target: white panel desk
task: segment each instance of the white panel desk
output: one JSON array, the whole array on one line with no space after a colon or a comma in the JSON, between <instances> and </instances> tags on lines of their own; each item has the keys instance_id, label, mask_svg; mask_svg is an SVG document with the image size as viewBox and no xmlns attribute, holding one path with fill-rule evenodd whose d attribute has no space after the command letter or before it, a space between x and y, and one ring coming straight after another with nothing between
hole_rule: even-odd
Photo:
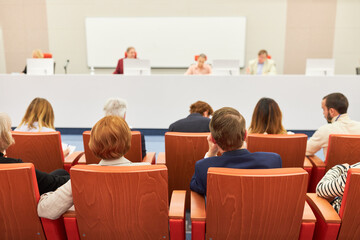
<instances>
[{"instance_id":1,"label":"white panel desk","mask_svg":"<svg viewBox=\"0 0 360 240\"><path fill-rule=\"evenodd\" d=\"M351 118L355 120L360 120L360 76L340 76L316 77L293 75L265 76L198 76L170 75L135 76L109 75L64 75L42 76L12 75L0 75L0 111L8 113L12 119L14 127L18 125L32 99L36 97L44 97L50 101L55 111L55 127L62 128L91 128L103 115L103 105L109 97L120 97L128 100L128 109L126 119L130 126L134 128L167 128L172 122L187 116L190 104L198 100L207 101L215 110L224 106L230 106L239 110L247 120L247 126L249 126L253 110L258 100L262 97L270 97L275 99L279 104L283 114L283 124L286 129L301 130L314 130L326 123L322 115L321 102L323 96L333 92L342 92L348 97L350 105L348 112Z\"/></svg>"}]
</instances>

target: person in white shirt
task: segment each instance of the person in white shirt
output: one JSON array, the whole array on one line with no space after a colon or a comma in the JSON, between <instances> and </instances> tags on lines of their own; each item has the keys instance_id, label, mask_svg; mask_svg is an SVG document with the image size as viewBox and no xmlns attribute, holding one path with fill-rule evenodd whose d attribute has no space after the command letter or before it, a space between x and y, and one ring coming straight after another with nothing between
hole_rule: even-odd
<instances>
[{"instance_id":1,"label":"person in white shirt","mask_svg":"<svg viewBox=\"0 0 360 240\"><path fill-rule=\"evenodd\" d=\"M269 56L266 50L260 50L258 54L258 58L250 61L249 62L248 68L246 70L247 74L258 75L275 75L276 73L276 68L275 63L273 60L269 59Z\"/></svg>"},{"instance_id":2,"label":"person in white shirt","mask_svg":"<svg viewBox=\"0 0 360 240\"><path fill-rule=\"evenodd\" d=\"M321 106L323 110L323 114L325 118L329 124L323 126L318 129L308 141L307 144L306 155L308 156L313 155L322 148L326 157L327 152L329 136L331 134L360 134L360 122L354 121L350 119L347 113L348 105L348 100L343 94L339 93L331 93L323 98L322 101Z\"/></svg>"},{"instance_id":3,"label":"person in white shirt","mask_svg":"<svg viewBox=\"0 0 360 240\"><path fill-rule=\"evenodd\" d=\"M90 137L89 146L90 149L97 157L102 159L98 165L107 166L149 165L151 163L133 163L125 158L124 155L129 151L131 143L131 132L126 122L120 116L106 116L97 122L92 129ZM70 208L73 206L72 190L71 185L71 179L67 183L57 189L56 191L47 193L42 195L39 201L37 210L39 217L51 219L57 219Z\"/></svg>"}]
</instances>

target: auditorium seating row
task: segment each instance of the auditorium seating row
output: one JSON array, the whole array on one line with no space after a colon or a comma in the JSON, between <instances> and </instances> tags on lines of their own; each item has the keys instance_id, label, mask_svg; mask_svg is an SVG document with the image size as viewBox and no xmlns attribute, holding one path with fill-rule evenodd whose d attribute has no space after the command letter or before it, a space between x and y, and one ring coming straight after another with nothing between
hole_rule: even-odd
<instances>
[{"instance_id":1,"label":"auditorium seating row","mask_svg":"<svg viewBox=\"0 0 360 240\"><path fill-rule=\"evenodd\" d=\"M27 162L33 162L36 168L42 169L42 164L32 159L53 159L54 151L60 157L64 168L71 169L71 175L73 191L81 191L74 194L74 203L78 212L65 214L63 219L55 221L56 228L47 226L54 226L54 221L42 219L45 236L39 229L31 232L52 239L56 236L65 238L63 224L64 220L69 239L101 239L99 231L106 229L121 239L169 239L184 239L184 210L190 208L190 195L191 201L192 239L204 239L206 230L206 239L234 239L234 235L246 239L263 239L273 235L275 239L335 239L359 239L358 226L360 220L357 213L359 194L357 182L360 177L360 171L351 168L346 187L343 202L339 217L327 200L318 197L312 193L317 183L328 169L337 164L344 163L352 164L360 161L360 136L344 135L330 135L328 152L325 162L315 157L305 157L307 135L302 134L288 135L270 135L256 134L248 136L247 143L249 151L266 151L279 153L283 161L283 169L257 170L223 169L219 168L208 170L208 191L205 211L205 201L203 197L195 193L190 194L189 185L196 161L203 158L208 148L206 137L209 133L165 133L165 153L160 153L156 160L154 152L143 158L154 165L128 168L116 167L112 168L86 165L84 163L96 163L100 160L90 161L94 156L89 155L86 142L89 136L89 131L83 134L85 154L77 152L64 161L61 149L60 132L46 133L13 133L16 144L7 150L7 157L19 158ZM32 172L32 164L21 168L12 163L15 180L10 180L9 165L1 166L1 183L5 184L22 185L16 189L3 185L1 189L22 190L9 199L0 201L4 202L2 213L6 211L5 203L12 204L10 212L19 206L15 201L27 188L36 189L33 173L24 180L33 183L17 183L23 174L15 173L18 168ZM140 132L133 132L131 151L136 152L125 157L132 161L142 161ZM2 231L6 234L2 239L13 238L11 234L22 234L24 225L17 221L17 230ZM117 215L112 207L116 202L127 203ZM107 184L116 183L116 189L106 193L102 181ZM35 136L42 137L50 135L55 140L34 140L29 138ZM36 203L38 199L38 191L32 190L35 197L32 202L36 217ZM165 226L170 226L170 233L159 229ZM8 192L3 190L2 198L8 197ZM275 225L278 221L283 225L278 230ZM137 229L136 233L145 235L133 235L132 227ZM155 220L159 215L167 215L161 220ZM161 178L150 176L155 171ZM112 235L105 235L104 239L113 239ZM59 150L52 150L51 145L56 145ZM169 211L168 204L171 193L172 197ZM3 219L12 222L9 215ZM104 215L109 220L99 220ZM99 208L99 212L95 212L95 205ZM19 211L27 209L26 204ZM148 222L143 217L153 219ZM118 183L125 183L121 188ZM292 217L286 218L287 212ZM154 231L157 235L149 235ZM131 194L131 188L136 192ZM80 200L75 200L77 194ZM129 216L131 211L135 216ZM149 223L151 228L145 228ZM29 139L22 141L25 136ZM46 150L53 151L45 154Z\"/></svg>"}]
</instances>

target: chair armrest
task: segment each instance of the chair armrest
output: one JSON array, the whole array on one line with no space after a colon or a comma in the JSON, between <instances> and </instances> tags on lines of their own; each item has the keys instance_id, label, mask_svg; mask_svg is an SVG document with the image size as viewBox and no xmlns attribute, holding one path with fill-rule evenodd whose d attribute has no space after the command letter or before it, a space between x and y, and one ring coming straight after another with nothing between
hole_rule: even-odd
<instances>
[{"instance_id":1,"label":"chair armrest","mask_svg":"<svg viewBox=\"0 0 360 240\"><path fill-rule=\"evenodd\" d=\"M302 240L313 239L314 232L315 228L316 218L310 207L307 202L305 202L303 215L300 232L299 240Z\"/></svg>"},{"instance_id":2,"label":"chair armrest","mask_svg":"<svg viewBox=\"0 0 360 240\"><path fill-rule=\"evenodd\" d=\"M148 153L144 156L143 161L143 162L147 162L151 164L155 164L156 161L155 154L156 156L155 152L146 152Z\"/></svg>"},{"instance_id":3,"label":"chair armrest","mask_svg":"<svg viewBox=\"0 0 360 240\"><path fill-rule=\"evenodd\" d=\"M175 240L184 240L185 238L185 203L186 191L184 190L174 190L171 198L169 212L169 219L170 235L170 239Z\"/></svg>"},{"instance_id":4,"label":"chair armrest","mask_svg":"<svg viewBox=\"0 0 360 240\"><path fill-rule=\"evenodd\" d=\"M325 169L325 163L318 157L314 155L310 156L307 156L307 157L310 161L314 167L324 167Z\"/></svg>"},{"instance_id":5,"label":"chair armrest","mask_svg":"<svg viewBox=\"0 0 360 240\"><path fill-rule=\"evenodd\" d=\"M69 210L65 212L62 216L64 218L76 218L76 212L73 210Z\"/></svg>"},{"instance_id":6,"label":"chair armrest","mask_svg":"<svg viewBox=\"0 0 360 240\"><path fill-rule=\"evenodd\" d=\"M76 151L74 152L70 155L65 158L64 163L65 164L70 164L72 166L76 165L80 159L84 154L85 153L80 151Z\"/></svg>"},{"instance_id":7,"label":"chair armrest","mask_svg":"<svg viewBox=\"0 0 360 240\"><path fill-rule=\"evenodd\" d=\"M201 195L195 192L191 191L191 200L190 198L191 204L191 221L205 221L206 219L205 200L204 196Z\"/></svg>"},{"instance_id":8,"label":"chair armrest","mask_svg":"<svg viewBox=\"0 0 360 240\"><path fill-rule=\"evenodd\" d=\"M341 223L341 219L334 209L326 199L319 197L314 193L307 193L306 199L309 204L315 215L317 220L316 227L314 235L314 239L336 240L340 227Z\"/></svg>"},{"instance_id":9,"label":"chair armrest","mask_svg":"<svg viewBox=\"0 0 360 240\"><path fill-rule=\"evenodd\" d=\"M323 220L330 223L341 223L341 219L338 214L327 200L323 198L316 195L316 193L307 193L307 195L306 199L312 209L313 209L314 213L318 213Z\"/></svg>"},{"instance_id":10,"label":"chair armrest","mask_svg":"<svg viewBox=\"0 0 360 240\"><path fill-rule=\"evenodd\" d=\"M80 240L80 236L79 234L78 227L76 219L76 214L74 210L69 210L61 216L64 218L64 223L66 231L67 239L70 240Z\"/></svg>"},{"instance_id":11,"label":"chair armrest","mask_svg":"<svg viewBox=\"0 0 360 240\"><path fill-rule=\"evenodd\" d=\"M166 164L166 161L165 152L162 152L158 153L158 156L156 160L156 164Z\"/></svg>"},{"instance_id":12,"label":"chair armrest","mask_svg":"<svg viewBox=\"0 0 360 240\"><path fill-rule=\"evenodd\" d=\"M191 221L192 229L192 239L205 239L205 222L206 218L205 203L205 197L195 192L191 191L190 208Z\"/></svg>"},{"instance_id":13,"label":"chair armrest","mask_svg":"<svg viewBox=\"0 0 360 240\"><path fill-rule=\"evenodd\" d=\"M186 191L184 190L174 190L172 194L171 201L170 200L169 217L171 219L184 219L185 217L185 203Z\"/></svg>"},{"instance_id":14,"label":"chair armrest","mask_svg":"<svg viewBox=\"0 0 360 240\"><path fill-rule=\"evenodd\" d=\"M302 217L303 222L316 222L316 218L312 210L307 202L305 202L304 210L303 215L303 219Z\"/></svg>"},{"instance_id":15,"label":"chair armrest","mask_svg":"<svg viewBox=\"0 0 360 240\"><path fill-rule=\"evenodd\" d=\"M313 165L309 159L307 158L309 157L305 157L304 162L304 163L303 167L306 168L312 168L313 166Z\"/></svg>"}]
</instances>

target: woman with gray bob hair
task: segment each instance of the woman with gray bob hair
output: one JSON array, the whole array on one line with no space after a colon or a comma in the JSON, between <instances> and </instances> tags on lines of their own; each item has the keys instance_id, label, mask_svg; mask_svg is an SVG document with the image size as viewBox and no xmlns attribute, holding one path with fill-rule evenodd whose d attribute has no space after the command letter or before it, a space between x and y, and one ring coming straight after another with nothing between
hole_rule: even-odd
<instances>
[{"instance_id":1,"label":"woman with gray bob hair","mask_svg":"<svg viewBox=\"0 0 360 240\"><path fill-rule=\"evenodd\" d=\"M127 101L123 99L119 98L111 98L109 99L108 99L104 106L104 111L106 116L112 115L116 116L120 116L121 118L125 119L126 112L127 108Z\"/></svg>"}]
</instances>

